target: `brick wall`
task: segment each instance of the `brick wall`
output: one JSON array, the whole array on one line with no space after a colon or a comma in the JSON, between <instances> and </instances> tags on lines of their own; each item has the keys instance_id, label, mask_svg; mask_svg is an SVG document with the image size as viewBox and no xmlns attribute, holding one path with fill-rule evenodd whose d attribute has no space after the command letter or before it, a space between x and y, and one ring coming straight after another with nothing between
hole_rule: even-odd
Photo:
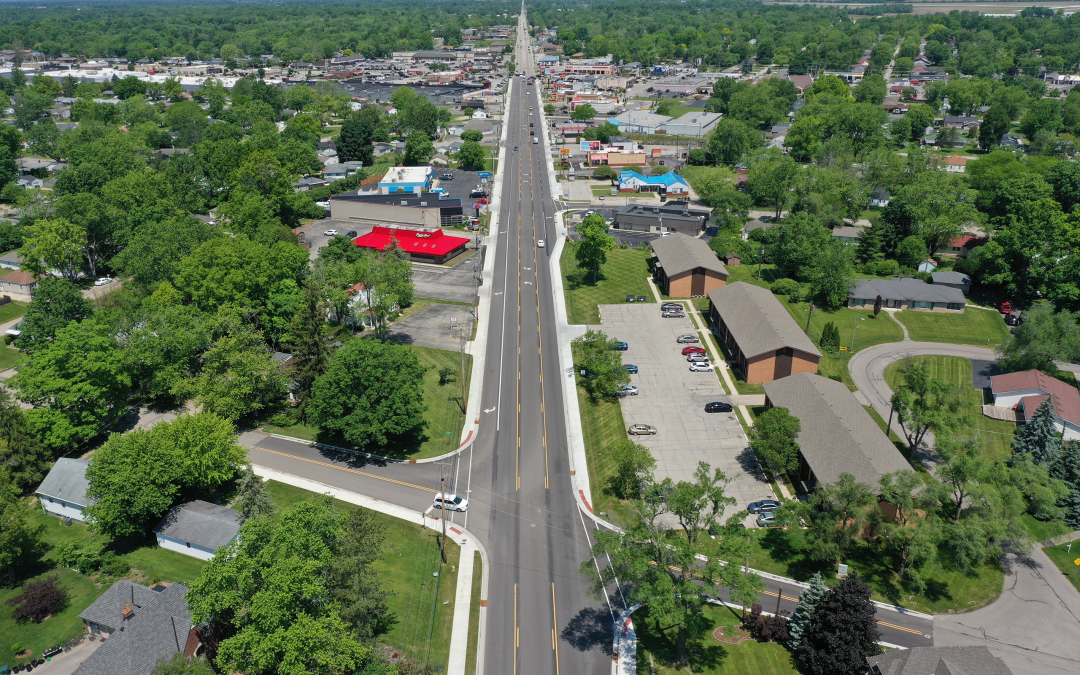
<instances>
[{"instance_id":1,"label":"brick wall","mask_svg":"<svg viewBox=\"0 0 1080 675\"><path fill-rule=\"evenodd\" d=\"M800 352L795 352L792 359L792 375L799 373L806 372L818 374L818 357L813 355L807 354Z\"/></svg>"},{"instance_id":2,"label":"brick wall","mask_svg":"<svg viewBox=\"0 0 1080 675\"><path fill-rule=\"evenodd\" d=\"M667 294L671 297L690 297L692 285L692 274L688 273L683 274L668 278L668 287Z\"/></svg>"},{"instance_id":3,"label":"brick wall","mask_svg":"<svg viewBox=\"0 0 1080 675\"><path fill-rule=\"evenodd\" d=\"M749 383L762 383L774 380L775 360L775 353L769 352L753 358L746 361L746 381Z\"/></svg>"}]
</instances>

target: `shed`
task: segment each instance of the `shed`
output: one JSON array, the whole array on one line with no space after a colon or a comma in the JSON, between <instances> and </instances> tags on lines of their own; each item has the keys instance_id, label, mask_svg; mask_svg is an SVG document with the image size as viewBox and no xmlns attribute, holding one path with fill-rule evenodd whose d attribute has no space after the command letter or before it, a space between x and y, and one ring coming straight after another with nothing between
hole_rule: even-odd
<instances>
[{"instance_id":1,"label":"shed","mask_svg":"<svg viewBox=\"0 0 1080 675\"><path fill-rule=\"evenodd\" d=\"M219 548L228 544L236 538L241 524L241 514L230 508L199 500L175 506L162 520L154 530L157 536L158 546L205 560L211 559Z\"/></svg>"},{"instance_id":2,"label":"shed","mask_svg":"<svg viewBox=\"0 0 1080 675\"><path fill-rule=\"evenodd\" d=\"M47 514L82 522L87 522L83 510L97 501L87 496L88 482L85 474L89 464L88 460L69 458L60 458L39 486L35 492L44 511Z\"/></svg>"}]
</instances>

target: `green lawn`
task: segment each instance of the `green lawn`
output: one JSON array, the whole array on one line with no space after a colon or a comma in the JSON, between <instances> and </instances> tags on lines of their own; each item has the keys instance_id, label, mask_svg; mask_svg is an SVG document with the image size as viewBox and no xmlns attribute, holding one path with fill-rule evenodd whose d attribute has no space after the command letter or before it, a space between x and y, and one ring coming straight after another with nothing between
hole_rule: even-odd
<instances>
[{"instance_id":1,"label":"green lawn","mask_svg":"<svg viewBox=\"0 0 1080 675\"><path fill-rule=\"evenodd\" d=\"M428 367L424 380L424 402L427 407L425 414L427 439L413 452L398 448L387 448L373 453L391 457L418 459L433 457L448 453L458 447L465 416L463 400L467 402L471 373L472 356L465 353L464 392L462 386L460 353L413 345L408 348L416 353L421 363ZM339 435L325 432L318 428L307 424L298 424L286 427L267 425L265 431L341 447L353 447L350 443ZM438 371L444 367L451 367L458 375L458 380L440 386Z\"/></svg>"},{"instance_id":2,"label":"green lawn","mask_svg":"<svg viewBox=\"0 0 1080 675\"><path fill-rule=\"evenodd\" d=\"M1062 520L1046 521L1041 521L1036 519L1031 515L1026 513L1021 516L1024 525L1035 542L1041 542L1066 533L1072 530Z\"/></svg>"},{"instance_id":3,"label":"green lawn","mask_svg":"<svg viewBox=\"0 0 1080 675\"><path fill-rule=\"evenodd\" d=\"M648 285L647 278L651 275L646 262L651 258L651 252L634 249L615 249L607 252L607 262L601 267L594 284L592 272L579 269L574 259L573 245L569 243L564 250L560 261L569 323L573 324L600 323L596 310L600 304L624 304L627 295L645 296L648 302L654 302L654 297Z\"/></svg>"},{"instance_id":4,"label":"green lawn","mask_svg":"<svg viewBox=\"0 0 1080 675\"><path fill-rule=\"evenodd\" d=\"M375 512L375 519L385 528L387 547L382 556L373 566L380 575L382 588L392 593L388 605L395 617L395 622L388 633L380 637L379 641L421 663L440 664L445 672L448 660L460 547L448 537L447 564L439 560L438 532L431 528L422 529L420 525ZM278 510L312 498L314 493L274 481L268 481L267 490ZM334 507L341 510L355 509L353 505L335 500Z\"/></svg>"},{"instance_id":5,"label":"green lawn","mask_svg":"<svg viewBox=\"0 0 1080 675\"><path fill-rule=\"evenodd\" d=\"M11 615L11 608L5 603L22 592L22 587L11 588L7 587L0 588L0 663L14 663L10 646L20 642L24 647L32 650L34 656L39 658L43 650L62 643L84 632L82 620L77 617L83 611L107 589L107 585L98 585L90 578L68 569L54 569L27 581L35 581L52 574L58 575L60 586L68 591L69 599L68 606L62 611L39 624L29 622L16 624Z\"/></svg>"},{"instance_id":6,"label":"green lawn","mask_svg":"<svg viewBox=\"0 0 1080 675\"><path fill-rule=\"evenodd\" d=\"M26 312L28 307L27 303L13 301L0 307L0 323L4 323L23 316ZM5 272L10 272L10 270L5 270Z\"/></svg>"},{"instance_id":7,"label":"green lawn","mask_svg":"<svg viewBox=\"0 0 1080 675\"><path fill-rule=\"evenodd\" d=\"M0 372L14 367L25 358L25 354L21 350L0 344Z\"/></svg>"},{"instance_id":8,"label":"green lawn","mask_svg":"<svg viewBox=\"0 0 1080 675\"><path fill-rule=\"evenodd\" d=\"M621 522L626 520L629 515L629 504L615 496L607 485L608 481L615 475L615 464L607 457L606 452L614 443L627 438L626 427L622 416L620 403L616 400L604 400L593 402L582 385L579 375L575 375L578 381L577 391L580 410L583 436L594 512L598 514L604 512L606 518Z\"/></svg>"},{"instance_id":9,"label":"green lawn","mask_svg":"<svg viewBox=\"0 0 1080 675\"><path fill-rule=\"evenodd\" d=\"M972 388L972 366L970 360L960 357L933 355L906 358L889 364L884 372L887 385L894 390L903 383L903 370L912 362L928 363L931 376L954 383L962 389L969 400L968 410L971 417L971 425L961 433L961 438L974 438L980 442L991 460L1004 459L1011 455L1011 443L1016 427L1014 423L987 418L982 415L983 393Z\"/></svg>"},{"instance_id":10,"label":"green lawn","mask_svg":"<svg viewBox=\"0 0 1080 675\"><path fill-rule=\"evenodd\" d=\"M962 314L952 313L904 310L896 313L896 317L907 327L910 338L915 341L940 342L981 346L993 348L1002 343L1008 332L1001 314L995 311L967 308Z\"/></svg>"},{"instance_id":11,"label":"green lawn","mask_svg":"<svg viewBox=\"0 0 1080 675\"><path fill-rule=\"evenodd\" d=\"M734 645L721 644L712 637L713 629L720 626L733 626L739 624L739 616L732 610L723 606L707 606L703 612L710 625L704 634L687 642L690 669L677 669L673 663L676 653L677 631L673 628L665 630L649 616L647 608L639 609L633 616L638 638L638 672L662 675L690 672L701 675L798 675L798 671L794 666L789 652L781 645L774 643L760 643L750 640ZM652 663L656 665L656 670L650 670Z\"/></svg>"},{"instance_id":12,"label":"green lawn","mask_svg":"<svg viewBox=\"0 0 1080 675\"><path fill-rule=\"evenodd\" d=\"M480 607L482 584L482 559L479 551L474 551L472 588L470 606L470 613L466 663L465 670L466 675L475 675L478 646L478 636Z\"/></svg>"},{"instance_id":13,"label":"green lawn","mask_svg":"<svg viewBox=\"0 0 1080 675\"><path fill-rule=\"evenodd\" d=\"M1071 549L1068 543L1042 549L1061 572L1065 575L1078 591L1080 591L1080 565L1075 561L1080 560L1080 542L1072 542Z\"/></svg>"}]
</instances>

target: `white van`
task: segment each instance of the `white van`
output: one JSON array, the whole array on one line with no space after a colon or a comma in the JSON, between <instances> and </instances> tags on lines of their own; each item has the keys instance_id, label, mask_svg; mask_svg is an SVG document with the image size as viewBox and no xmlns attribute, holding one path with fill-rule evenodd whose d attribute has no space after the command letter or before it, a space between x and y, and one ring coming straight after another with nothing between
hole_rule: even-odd
<instances>
[{"instance_id":1,"label":"white van","mask_svg":"<svg viewBox=\"0 0 1080 675\"><path fill-rule=\"evenodd\" d=\"M539 139L535 137L533 139L533 144L538 144Z\"/></svg>"},{"instance_id":2,"label":"white van","mask_svg":"<svg viewBox=\"0 0 1080 675\"><path fill-rule=\"evenodd\" d=\"M433 507L437 509L448 509L446 510L465 512L468 508L468 501L463 498L452 493L436 493L433 500Z\"/></svg>"}]
</instances>

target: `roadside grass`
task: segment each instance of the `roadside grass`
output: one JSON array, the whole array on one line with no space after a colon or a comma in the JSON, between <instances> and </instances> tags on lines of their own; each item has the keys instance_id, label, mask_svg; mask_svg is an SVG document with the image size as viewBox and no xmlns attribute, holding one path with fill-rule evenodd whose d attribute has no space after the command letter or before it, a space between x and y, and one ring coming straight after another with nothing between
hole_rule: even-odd
<instances>
[{"instance_id":1,"label":"roadside grass","mask_svg":"<svg viewBox=\"0 0 1080 675\"><path fill-rule=\"evenodd\" d=\"M1028 513L1024 513L1021 517L1022 522L1035 542L1041 542L1066 533L1071 530L1062 520L1044 521L1038 520ZM1077 545L1079 552L1080 550L1080 545Z\"/></svg>"},{"instance_id":2,"label":"roadside grass","mask_svg":"<svg viewBox=\"0 0 1080 675\"><path fill-rule=\"evenodd\" d=\"M1001 314L995 311L968 308L962 314L905 310L896 313L896 317L905 325L912 340L917 341L940 342L972 345L993 348L999 346L1009 334Z\"/></svg>"},{"instance_id":3,"label":"roadside grass","mask_svg":"<svg viewBox=\"0 0 1080 675\"><path fill-rule=\"evenodd\" d=\"M21 594L23 586L0 588L0 655L0 663L18 664L19 660L11 658L11 646L18 643L31 650L35 658L40 658L43 650L56 645L60 645L84 632L82 620L77 617L109 587L105 584L98 585L93 579L67 568L56 568L24 581L28 583L38 581L53 574L58 576L60 586L68 592L68 603L65 609L40 623L13 621L11 607L6 605L7 601Z\"/></svg>"},{"instance_id":4,"label":"roadside grass","mask_svg":"<svg viewBox=\"0 0 1080 675\"><path fill-rule=\"evenodd\" d=\"M931 376L956 384L963 392L967 400L967 409L972 421L966 429L960 431L958 437L962 439L974 439L980 442L987 456L994 461L1005 459L1012 455L1011 444L1016 428L1015 424L1007 421L990 419L982 415L983 393L972 388L972 364L967 358L935 355L904 358L886 366L884 375L887 385L894 390L903 384L903 371L911 363L928 363Z\"/></svg>"},{"instance_id":5,"label":"roadside grass","mask_svg":"<svg viewBox=\"0 0 1080 675\"><path fill-rule=\"evenodd\" d=\"M797 675L799 671L794 666L789 651L777 643L759 643L750 639L737 645L724 645L712 638L712 631L718 627L739 625L739 617L734 610L724 606L708 605L703 610L703 619L708 627L701 636L689 641L686 646L689 660L689 670L678 669L674 664L676 652L677 628L665 628L650 617L646 606L632 615L638 638L637 664L639 672L660 675L672 675L689 671L701 675Z\"/></svg>"},{"instance_id":6,"label":"roadside grass","mask_svg":"<svg viewBox=\"0 0 1080 675\"><path fill-rule=\"evenodd\" d=\"M464 401L468 400L471 373L472 355L465 354L464 387L461 381L461 355L457 352L410 345L422 364L428 367L424 377L423 396L427 410L424 415L427 422L426 439L413 453L400 448L389 448L373 451L374 454L398 458L421 459L433 457L448 453L457 447L465 420ZM278 434L339 447L352 448L351 444L338 434L325 432L313 425L299 423L288 426L267 425L264 429L267 433ZM458 379L443 385L439 385L439 369L449 367L453 369Z\"/></svg>"},{"instance_id":7,"label":"roadside grass","mask_svg":"<svg viewBox=\"0 0 1080 675\"><path fill-rule=\"evenodd\" d=\"M475 675L478 646L478 637L480 606L482 585L482 559L479 551L474 551L472 587L471 593L469 627L465 671L466 675Z\"/></svg>"},{"instance_id":8,"label":"roadside grass","mask_svg":"<svg viewBox=\"0 0 1080 675\"><path fill-rule=\"evenodd\" d=\"M441 563L438 544L439 531L373 511L374 519L385 528L386 549L373 566L380 576L381 588L391 593L388 606L395 619L388 633L380 636L379 641L429 667L440 663L445 672L448 660L460 548L448 537L447 563ZM266 489L276 507L281 510L314 497L315 493L275 481L268 481ZM356 506L334 499L334 508L343 511L354 510Z\"/></svg>"},{"instance_id":9,"label":"roadside grass","mask_svg":"<svg viewBox=\"0 0 1080 675\"><path fill-rule=\"evenodd\" d=\"M1063 575L1065 575L1076 589L1080 592L1080 566L1075 561L1080 559L1080 543L1076 542L1072 542L1072 547L1070 548L1069 544L1062 544L1057 546L1042 548L1044 552L1057 567ZM1072 548L1077 548L1078 552L1070 552Z\"/></svg>"},{"instance_id":10,"label":"roadside grass","mask_svg":"<svg viewBox=\"0 0 1080 675\"><path fill-rule=\"evenodd\" d=\"M600 269L594 284L592 271L579 269L574 258L572 241L567 243L560 260L569 324L601 324L597 312L598 306L602 304L624 304L627 295L645 296L648 302L655 301L646 279L650 274L647 263L651 256L649 252L633 249L615 249L607 252L607 261Z\"/></svg>"}]
</instances>

